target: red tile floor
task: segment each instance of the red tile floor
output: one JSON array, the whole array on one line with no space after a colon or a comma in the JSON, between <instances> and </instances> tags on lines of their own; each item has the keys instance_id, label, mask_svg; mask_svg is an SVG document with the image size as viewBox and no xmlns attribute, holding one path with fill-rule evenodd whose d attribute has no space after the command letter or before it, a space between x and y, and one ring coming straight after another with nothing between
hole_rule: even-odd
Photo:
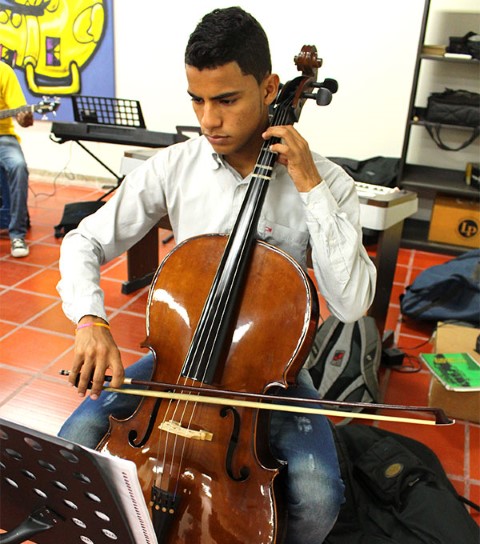
<instances>
[{"instance_id":1,"label":"red tile floor","mask_svg":"<svg viewBox=\"0 0 480 544\"><path fill-rule=\"evenodd\" d=\"M55 286L59 278L58 263L61 240L54 238L54 226L60 222L65 204L85 200L95 200L103 192L91 187L58 185L31 180L29 198L31 225L28 235L30 254L26 259L11 258L8 236L4 230L0 233L0 417L54 435L64 420L81 401L60 375L58 370L71 368L74 337L73 327L64 316ZM459 493L480 504L480 425L458 420L454 426L436 428L402 423L378 422L374 424L421 441L434 450ZM125 365L130 364L146 351L138 347L145 335L144 322L147 287L128 295L121 294L121 284L127 277L125 255L103 267L102 282L113 333L120 347ZM431 339L433 327L423 323L402 321L399 306L399 295L424 268L450 260L449 256L413 250L400 249L386 328L395 331L396 345L412 356L433 350ZM388 368L381 368L381 386L384 402L426 406L430 377L425 368L416 373L400 373ZM473 513L476 520L480 523L480 515ZM160 251L173 247L171 242Z\"/></svg>"}]
</instances>

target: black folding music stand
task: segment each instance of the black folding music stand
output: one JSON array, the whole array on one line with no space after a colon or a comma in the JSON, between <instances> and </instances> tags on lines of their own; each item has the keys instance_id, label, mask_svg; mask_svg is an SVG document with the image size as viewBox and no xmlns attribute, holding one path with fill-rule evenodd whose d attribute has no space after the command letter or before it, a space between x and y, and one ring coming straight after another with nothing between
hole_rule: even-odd
<instances>
[{"instance_id":1,"label":"black folding music stand","mask_svg":"<svg viewBox=\"0 0 480 544\"><path fill-rule=\"evenodd\" d=\"M138 100L80 95L72 95L71 99L75 122L93 125L100 128L103 126L116 127L120 130L139 129L145 129L146 127L141 106ZM116 173L96 155L79 140L74 140L80 147L116 178L116 184L94 202L78 202L65 205L64 213L59 224L54 226L55 237L60 238L70 230L77 227L81 220L95 211L105 203L104 199L118 188L124 177Z\"/></svg>"},{"instance_id":2,"label":"black folding music stand","mask_svg":"<svg viewBox=\"0 0 480 544\"><path fill-rule=\"evenodd\" d=\"M99 126L117 127L119 130L138 129L145 129L146 127L141 107L140 102L136 100L105 97L100 97L80 95L72 95L71 98L75 122ZM116 178L117 184L104 195L103 194L102 199L116 189L123 179L123 176L118 175L91 151L80 140L75 140L77 144Z\"/></svg>"},{"instance_id":3,"label":"black folding music stand","mask_svg":"<svg viewBox=\"0 0 480 544\"><path fill-rule=\"evenodd\" d=\"M141 128L145 129L146 127L141 108L140 102L136 100L78 95L71 96L75 122L90 123L105 125L122 127Z\"/></svg>"},{"instance_id":4,"label":"black folding music stand","mask_svg":"<svg viewBox=\"0 0 480 544\"><path fill-rule=\"evenodd\" d=\"M0 544L16 544L30 539L39 544L57 544L62 541L71 544L136 544L157 543L145 531L141 521L142 535L141 539L135 537L123 506L93 452L65 440L23 427L17 424L0 419L0 483L2 499L0 503L0 527L7 532L0 535ZM137 512L137 502L132 498L131 510Z\"/></svg>"}]
</instances>

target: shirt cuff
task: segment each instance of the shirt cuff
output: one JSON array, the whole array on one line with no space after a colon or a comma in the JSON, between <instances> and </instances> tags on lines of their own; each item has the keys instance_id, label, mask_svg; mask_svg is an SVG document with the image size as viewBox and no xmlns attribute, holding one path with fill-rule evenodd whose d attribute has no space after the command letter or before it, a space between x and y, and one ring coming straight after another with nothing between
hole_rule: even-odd
<instances>
[{"instance_id":1,"label":"shirt cuff","mask_svg":"<svg viewBox=\"0 0 480 544\"><path fill-rule=\"evenodd\" d=\"M63 308L64 312L67 316L74 324L78 324L81 318L87 315L90 315L98 317L104 320L108 323L107 315L103 305L103 301L98 301L86 300L83 302L75 303L74 308L69 308L65 303Z\"/></svg>"},{"instance_id":2,"label":"shirt cuff","mask_svg":"<svg viewBox=\"0 0 480 544\"><path fill-rule=\"evenodd\" d=\"M320 217L323 215L331 213L334 210L339 209L336 201L331 193L327 183L326 182L322 182L309 191L300 193L300 196L306 208L313 216Z\"/></svg>"}]
</instances>

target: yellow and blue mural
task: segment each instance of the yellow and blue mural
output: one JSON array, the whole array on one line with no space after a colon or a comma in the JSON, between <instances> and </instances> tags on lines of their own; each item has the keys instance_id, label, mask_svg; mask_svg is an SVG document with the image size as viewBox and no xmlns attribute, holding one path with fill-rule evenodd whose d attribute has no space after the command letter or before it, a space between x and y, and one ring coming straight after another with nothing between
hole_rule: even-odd
<instances>
[{"instance_id":1,"label":"yellow and blue mural","mask_svg":"<svg viewBox=\"0 0 480 544\"><path fill-rule=\"evenodd\" d=\"M39 95L57 96L61 98L74 94L110 97L115 97L113 37L113 0L0 0L0 57L14 67L23 89L28 103L37 103ZM63 100L57 116L59 120L71 120L73 117L70 100Z\"/></svg>"}]
</instances>

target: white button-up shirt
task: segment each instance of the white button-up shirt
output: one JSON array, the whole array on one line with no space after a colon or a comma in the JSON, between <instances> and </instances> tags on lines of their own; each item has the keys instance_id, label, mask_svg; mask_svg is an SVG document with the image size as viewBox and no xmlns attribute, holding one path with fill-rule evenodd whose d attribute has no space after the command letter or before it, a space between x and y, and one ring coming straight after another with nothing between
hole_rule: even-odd
<instances>
[{"instance_id":1,"label":"white button-up shirt","mask_svg":"<svg viewBox=\"0 0 480 544\"><path fill-rule=\"evenodd\" d=\"M99 286L101 265L123 253L144 236L164 215L168 214L177 243L193 236L214 233L229 233L234 227L251 175L244 179L214 152L207 140L201 136L161 150L125 178L111 199L94 214L84 219L77 229L68 233L62 242L60 262L61 280L58 285L65 314L75 323L85 315L95 315L107 320L102 291ZM307 193L299 193L284 167L276 163L258 224L258 238L280 248L296 259L303 268L307 268L307 250L311 246L313 266L318 287L331 312L344 322L356 321L365 313L374 298L376 271L362 244L362 233L359 221L359 204L353 180L337 165L318 155L312 154L323 182Z\"/></svg>"}]
</instances>

